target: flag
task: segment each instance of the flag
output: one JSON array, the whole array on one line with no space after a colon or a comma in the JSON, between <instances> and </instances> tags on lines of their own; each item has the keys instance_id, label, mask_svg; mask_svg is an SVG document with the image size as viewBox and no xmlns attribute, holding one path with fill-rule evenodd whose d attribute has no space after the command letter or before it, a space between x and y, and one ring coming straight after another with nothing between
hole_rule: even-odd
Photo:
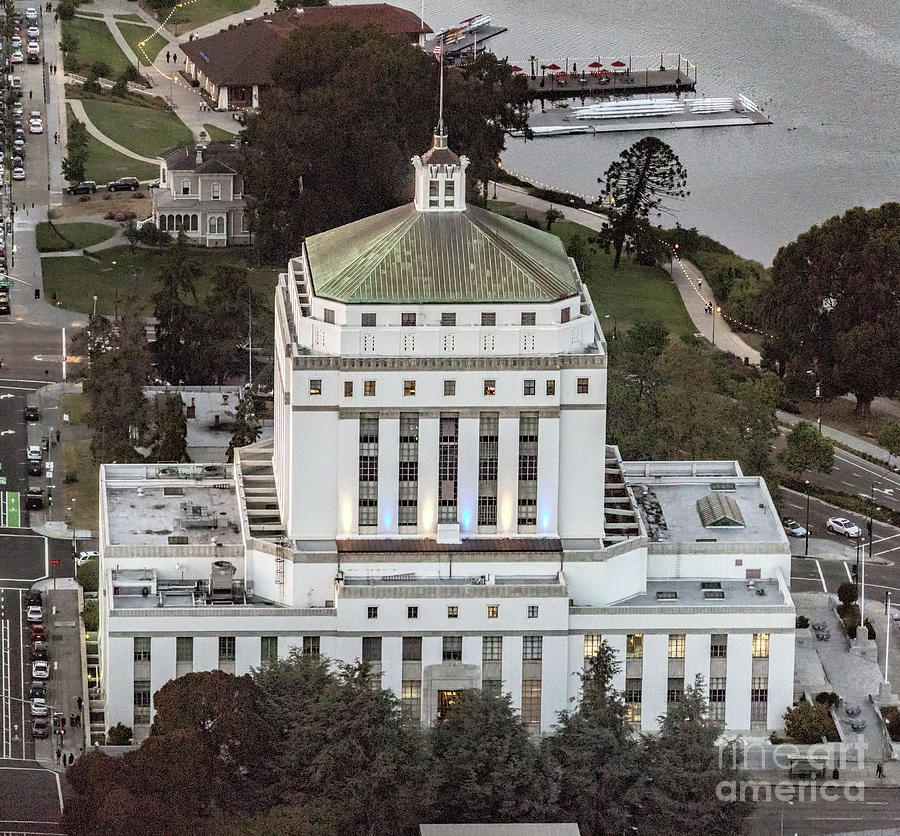
<instances>
[{"instance_id":1,"label":"flag","mask_svg":"<svg viewBox=\"0 0 900 836\"><path fill-rule=\"evenodd\" d=\"M441 61L442 49L442 43L437 43L433 51L434 56L437 60Z\"/></svg>"}]
</instances>

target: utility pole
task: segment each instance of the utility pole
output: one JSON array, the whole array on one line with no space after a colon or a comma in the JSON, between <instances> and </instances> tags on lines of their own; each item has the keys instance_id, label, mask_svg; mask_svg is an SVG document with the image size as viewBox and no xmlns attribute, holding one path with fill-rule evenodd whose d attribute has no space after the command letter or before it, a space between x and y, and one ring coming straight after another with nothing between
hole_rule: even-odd
<instances>
[{"instance_id":1,"label":"utility pole","mask_svg":"<svg viewBox=\"0 0 900 836\"><path fill-rule=\"evenodd\" d=\"M248 354L249 376L249 382L252 393L253 372L252 359L252 291L248 290Z\"/></svg>"},{"instance_id":2,"label":"utility pole","mask_svg":"<svg viewBox=\"0 0 900 836\"><path fill-rule=\"evenodd\" d=\"M886 591L886 627L885 636L886 646L885 650L884 679L885 683L889 683L889 661L890 641L891 623L892 619L891 614L891 591Z\"/></svg>"},{"instance_id":3,"label":"utility pole","mask_svg":"<svg viewBox=\"0 0 900 836\"><path fill-rule=\"evenodd\" d=\"M809 522L810 500L810 484L809 480L805 480L806 496L806 514L805 537L805 556L808 556L809 538Z\"/></svg>"}]
</instances>

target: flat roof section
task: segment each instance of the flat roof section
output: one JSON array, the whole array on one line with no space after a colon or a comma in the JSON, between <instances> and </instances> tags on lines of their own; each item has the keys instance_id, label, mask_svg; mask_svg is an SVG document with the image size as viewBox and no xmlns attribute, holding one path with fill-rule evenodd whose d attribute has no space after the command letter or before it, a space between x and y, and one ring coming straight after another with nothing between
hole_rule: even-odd
<instances>
[{"instance_id":1,"label":"flat roof section","mask_svg":"<svg viewBox=\"0 0 900 836\"><path fill-rule=\"evenodd\" d=\"M624 608L653 606L672 607L683 607L709 606L726 608L738 606L775 606L787 604L777 579L743 581L681 580L648 581L646 592L617 602L611 606Z\"/></svg>"},{"instance_id":2,"label":"flat roof section","mask_svg":"<svg viewBox=\"0 0 900 836\"><path fill-rule=\"evenodd\" d=\"M107 482L106 489L108 539L109 545L208 545L219 543L226 545L238 545L242 543L238 520L237 503L234 486L201 485L168 481L123 485Z\"/></svg>"}]
</instances>

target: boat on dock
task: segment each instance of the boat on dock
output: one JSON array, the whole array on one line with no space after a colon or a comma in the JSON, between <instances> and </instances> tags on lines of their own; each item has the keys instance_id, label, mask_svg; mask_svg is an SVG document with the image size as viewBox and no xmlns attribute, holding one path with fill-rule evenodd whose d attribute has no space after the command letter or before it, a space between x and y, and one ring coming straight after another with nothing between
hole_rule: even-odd
<instances>
[{"instance_id":1,"label":"boat on dock","mask_svg":"<svg viewBox=\"0 0 900 836\"><path fill-rule=\"evenodd\" d=\"M653 131L657 130L771 124L771 122L754 102L741 93L735 97L665 97L604 100L572 109L561 117L557 108L532 115L529 126L535 137L630 131ZM518 131L513 136L523 136L524 132Z\"/></svg>"},{"instance_id":2,"label":"boat on dock","mask_svg":"<svg viewBox=\"0 0 900 836\"><path fill-rule=\"evenodd\" d=\"M484 50L483 44L488 40L507 31L506 27L493 26L491 16L487 14L480 14L462 21L454 27L438 31L430 41L426 42L425 47L426 51L433 51L437 44L442 44L444 57L450 63L466 55L474 55Z\"/></svg>"}]
</instances>

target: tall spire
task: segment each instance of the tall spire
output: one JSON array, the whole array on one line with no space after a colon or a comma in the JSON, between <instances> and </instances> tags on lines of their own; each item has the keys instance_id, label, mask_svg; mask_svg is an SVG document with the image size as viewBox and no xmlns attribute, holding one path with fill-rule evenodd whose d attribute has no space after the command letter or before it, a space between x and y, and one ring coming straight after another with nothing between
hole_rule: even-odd
<instances>
[{"instance_id":1,"label":"tall spire","mask_svg":"<svg viewBox=\"0 0 900 836\"><path fill-rule=\"evenodd\" d=\"M439 52L440 71L439 84L439 117L438 121L437 134L446 137L443 126L443 74L444 64L442 44L439 44L437 48ZM446 147L446 140L443 146Z\"/></svg>"}]
</instances>

